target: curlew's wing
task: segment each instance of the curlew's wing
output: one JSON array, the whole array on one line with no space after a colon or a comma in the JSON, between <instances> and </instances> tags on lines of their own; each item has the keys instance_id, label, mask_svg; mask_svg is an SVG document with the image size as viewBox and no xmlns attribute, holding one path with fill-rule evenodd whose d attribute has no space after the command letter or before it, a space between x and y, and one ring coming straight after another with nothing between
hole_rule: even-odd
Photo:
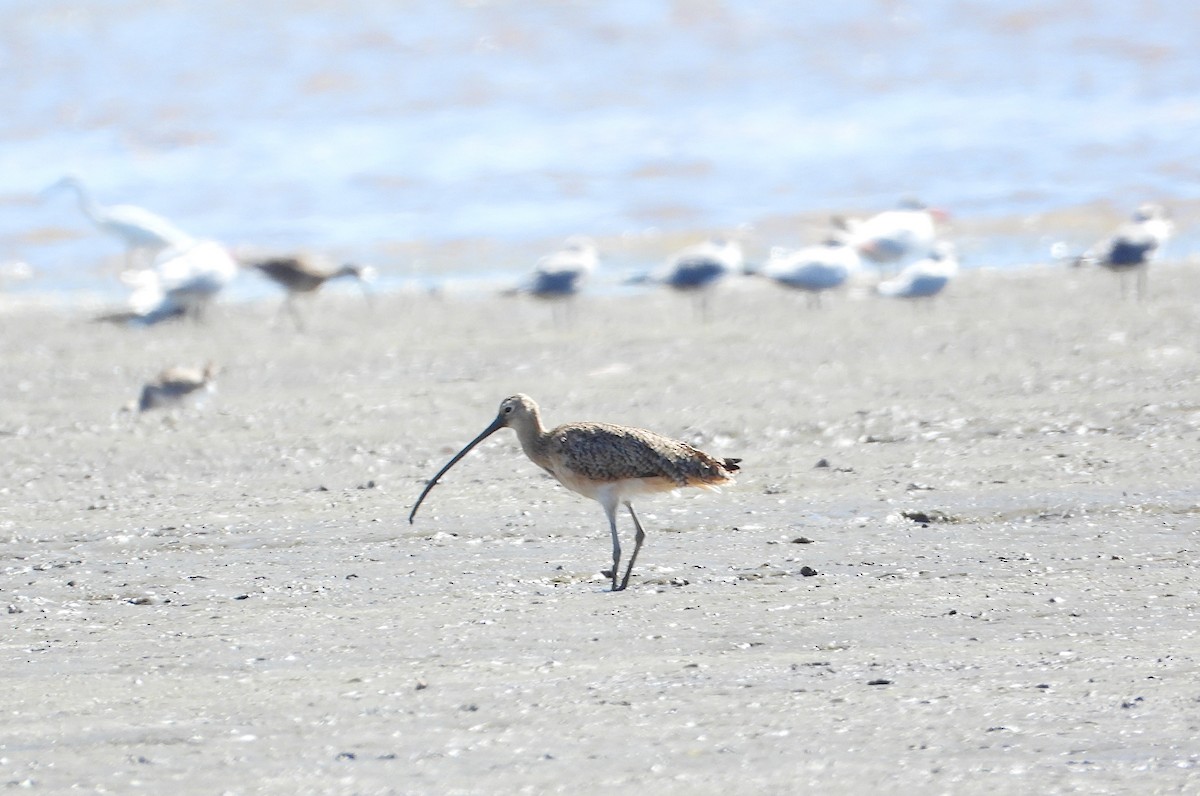
<instances>
[{"instance_id":1,"label":"curlew's wing","mask_svg":"<svg viewBox=\"0 0 1200 796\"><path fill-rule=\"evenodd\" d=\"M552 431L548 452L552 460L556 460L577 475L598 482L660 478L680 486L715 486L731 481L733 472L737 470L736 460L720 460L689 445L646 430L599 423L580 423L561 426Z\"/></svg>"}]
</instances>

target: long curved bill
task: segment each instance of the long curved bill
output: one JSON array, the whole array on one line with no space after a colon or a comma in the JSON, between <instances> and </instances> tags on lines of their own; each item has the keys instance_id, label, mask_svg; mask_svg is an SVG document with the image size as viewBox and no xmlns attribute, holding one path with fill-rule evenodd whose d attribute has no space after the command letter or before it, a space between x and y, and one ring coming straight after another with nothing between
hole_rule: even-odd
<instances>
[{"instance_id":1,"label":"long curved bill","mask_svg":"<svg viewBox=\"0 0 1200 796\"><path fill-rule=\"evenodd\" d=\"M410 525L414 522L415 514L426 496L448 470L468 453L477 445L492 434L505 426L505 424L499 415L485 430L469 443L446 464L438 472L426 485L412 509L409 516Z\"/></svg>"}]
</instances>

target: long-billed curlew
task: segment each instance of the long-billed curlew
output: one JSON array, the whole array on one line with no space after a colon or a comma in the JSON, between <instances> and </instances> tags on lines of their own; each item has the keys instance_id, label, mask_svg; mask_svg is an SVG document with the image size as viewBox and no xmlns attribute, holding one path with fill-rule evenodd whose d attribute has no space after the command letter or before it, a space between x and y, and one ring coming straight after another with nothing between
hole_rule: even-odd
<instances>
[{"instance_id":1,"label":"long-billed curlew","mask_svg":"<svg viewBox=\"0 0 1200 796\"><path fill-rule=\"evenodd\" d=\"M1146 291L1148 267L1158 250L1168 239L1173 229L1173 225L1162 206L1155 204L1143 204L1134 214L1132 220L1121 227L1110 237L1096 244L1076 260L1074 265L1097 264L1121 275L1121 296L1126 294L1125 273L1136 272L1136 298L1141 301Z\"/></svg>"},{"instance_id":2,"label":"long-billed curlew","mask_svg":"<svg viewBox=\"0 0 1200 796\"><path fill-rule=\"evenodd\" d=\"M288 311L298 331L304 329L303 321L294 303L296 295L316 293L327 281L344 278L353 278L360 284L366 298L371 301L367 286L374 279L375 271L371 268L347 263L338 268L331 268L313 258L302 255L276 257L247 261L245 265L258 271L286 291L285 300L280 312Z\"/></svg>"},{"instance_id":3,"label":"long-billed curlew","mask_svg":"<svg viewBox=\"0 0 1200 796\"><path fill-rule=\"evenodd\" d=\"M601 423L586 422L563 424L547 432L541 421L537 404L529 396L518 394L503 400L494 421L449 461L426 485L409 515L410 524L424 498L448 470L484 439L504 427L512 427L526 455L568 489L600 502L609 521L613 547L612 582L612 591L624 590L646 535L632 506L632 499L640 495L691 487L713 489L733 482L740 458L715 458L689 445L646 430ZM627 507L636 527L635 546L623 577L618 580L621 549L616 522L616 510L621 503Z\"/></svg>"}]
</instances>

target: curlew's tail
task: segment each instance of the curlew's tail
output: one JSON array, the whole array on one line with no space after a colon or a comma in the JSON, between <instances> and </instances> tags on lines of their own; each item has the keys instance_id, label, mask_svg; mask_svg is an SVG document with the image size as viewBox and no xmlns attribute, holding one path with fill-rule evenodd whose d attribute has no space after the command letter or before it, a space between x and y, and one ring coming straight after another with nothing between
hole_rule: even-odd
<instances>
[{"instance_id":1,"label":"curlew's tail","mask_svg":"<svg viewBox=\"0 0 1200 796\"><path fill-rule=\"evenodd\" d=\"M698 463L697 471L687 473L685 486L696 487L707 490L719 491L720 487L730 485L734 482L737 473L740 469L740 458L717 458L701 453L702 459Z\"/></svg>"}]
</instances>

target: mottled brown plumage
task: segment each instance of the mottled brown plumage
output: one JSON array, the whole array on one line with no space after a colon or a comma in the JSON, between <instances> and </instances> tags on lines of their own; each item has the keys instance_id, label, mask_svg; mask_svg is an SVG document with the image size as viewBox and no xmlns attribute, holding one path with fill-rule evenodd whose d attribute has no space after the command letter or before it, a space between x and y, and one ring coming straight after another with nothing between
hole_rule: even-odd
<instances>
[{"instance_id":1,"label":"mottled brown plumage","mask_svg":"<svg viewBox=\"0 0 1200 796\"><path fill-rule=\"evenodd\" d=\"M645 535L631 502L635 496L687 487L712 489L733 482L740 459L714 457L689 445L646 430L602 423L585 422L564 424L548 431L543 426L537 404L526 395L519 394L503 400L496 418L485 430L450 460L427 484L410 513L410 523L425 497L442 475L482 440L503 427L512 427L525 454L567 488L601 503L609 520L613 544L612 587L615 591L625 589ZM621 551L614 512L621 503L628 508L636 528L635 547L622 580L617 581Z\"/></svg>"},{"instance_id":2,"label":"mottled brown plumage","mask_svg":"<svg viewBox=\"0 0 1200 796\"><path fill-rule=\"evenodd\" d=\"M645 430L601 423L575 423L560 426L549 432L541 432L534 436L533 450L526 450L530 458L557 477L558 472L568 471L575 476L592 482L601 483L625 479L647 479L667 490L691 486L711 488L729 480L728 472L736 469L688 445Z\"/></svg>"},{"instance_id":3,"label":"mottled brown plumage","mask_svg":"<svg viewBox=\"0 0 1200 796\"><path fill-rule=\"evenodd\" d=\"M303 329L303 322L293 302L296 295L314 293L328 281L346 277L355 278L363 287L366 296L366 286L373 277L373 269L365 268L352 264L345 264L338 268L332 268L313 258L302 255L273 257L249 262L245 265L256 270L287 291L282 311L288 311L298 329Z\"/></svg>"},{"instance_id":4,"label":"mottled brown plumage","mask_svg":"<svg viewBox=\"0 0 1200 796\"><path fill-rule=\"evenodd\" d=\"M161 372L156 379L144 385L137 405L140 412L175 404L198 391L211 389L217 369L214 363L208 362L203 369L180 367L169 368Z\"/></svg>"}]
</instances>

